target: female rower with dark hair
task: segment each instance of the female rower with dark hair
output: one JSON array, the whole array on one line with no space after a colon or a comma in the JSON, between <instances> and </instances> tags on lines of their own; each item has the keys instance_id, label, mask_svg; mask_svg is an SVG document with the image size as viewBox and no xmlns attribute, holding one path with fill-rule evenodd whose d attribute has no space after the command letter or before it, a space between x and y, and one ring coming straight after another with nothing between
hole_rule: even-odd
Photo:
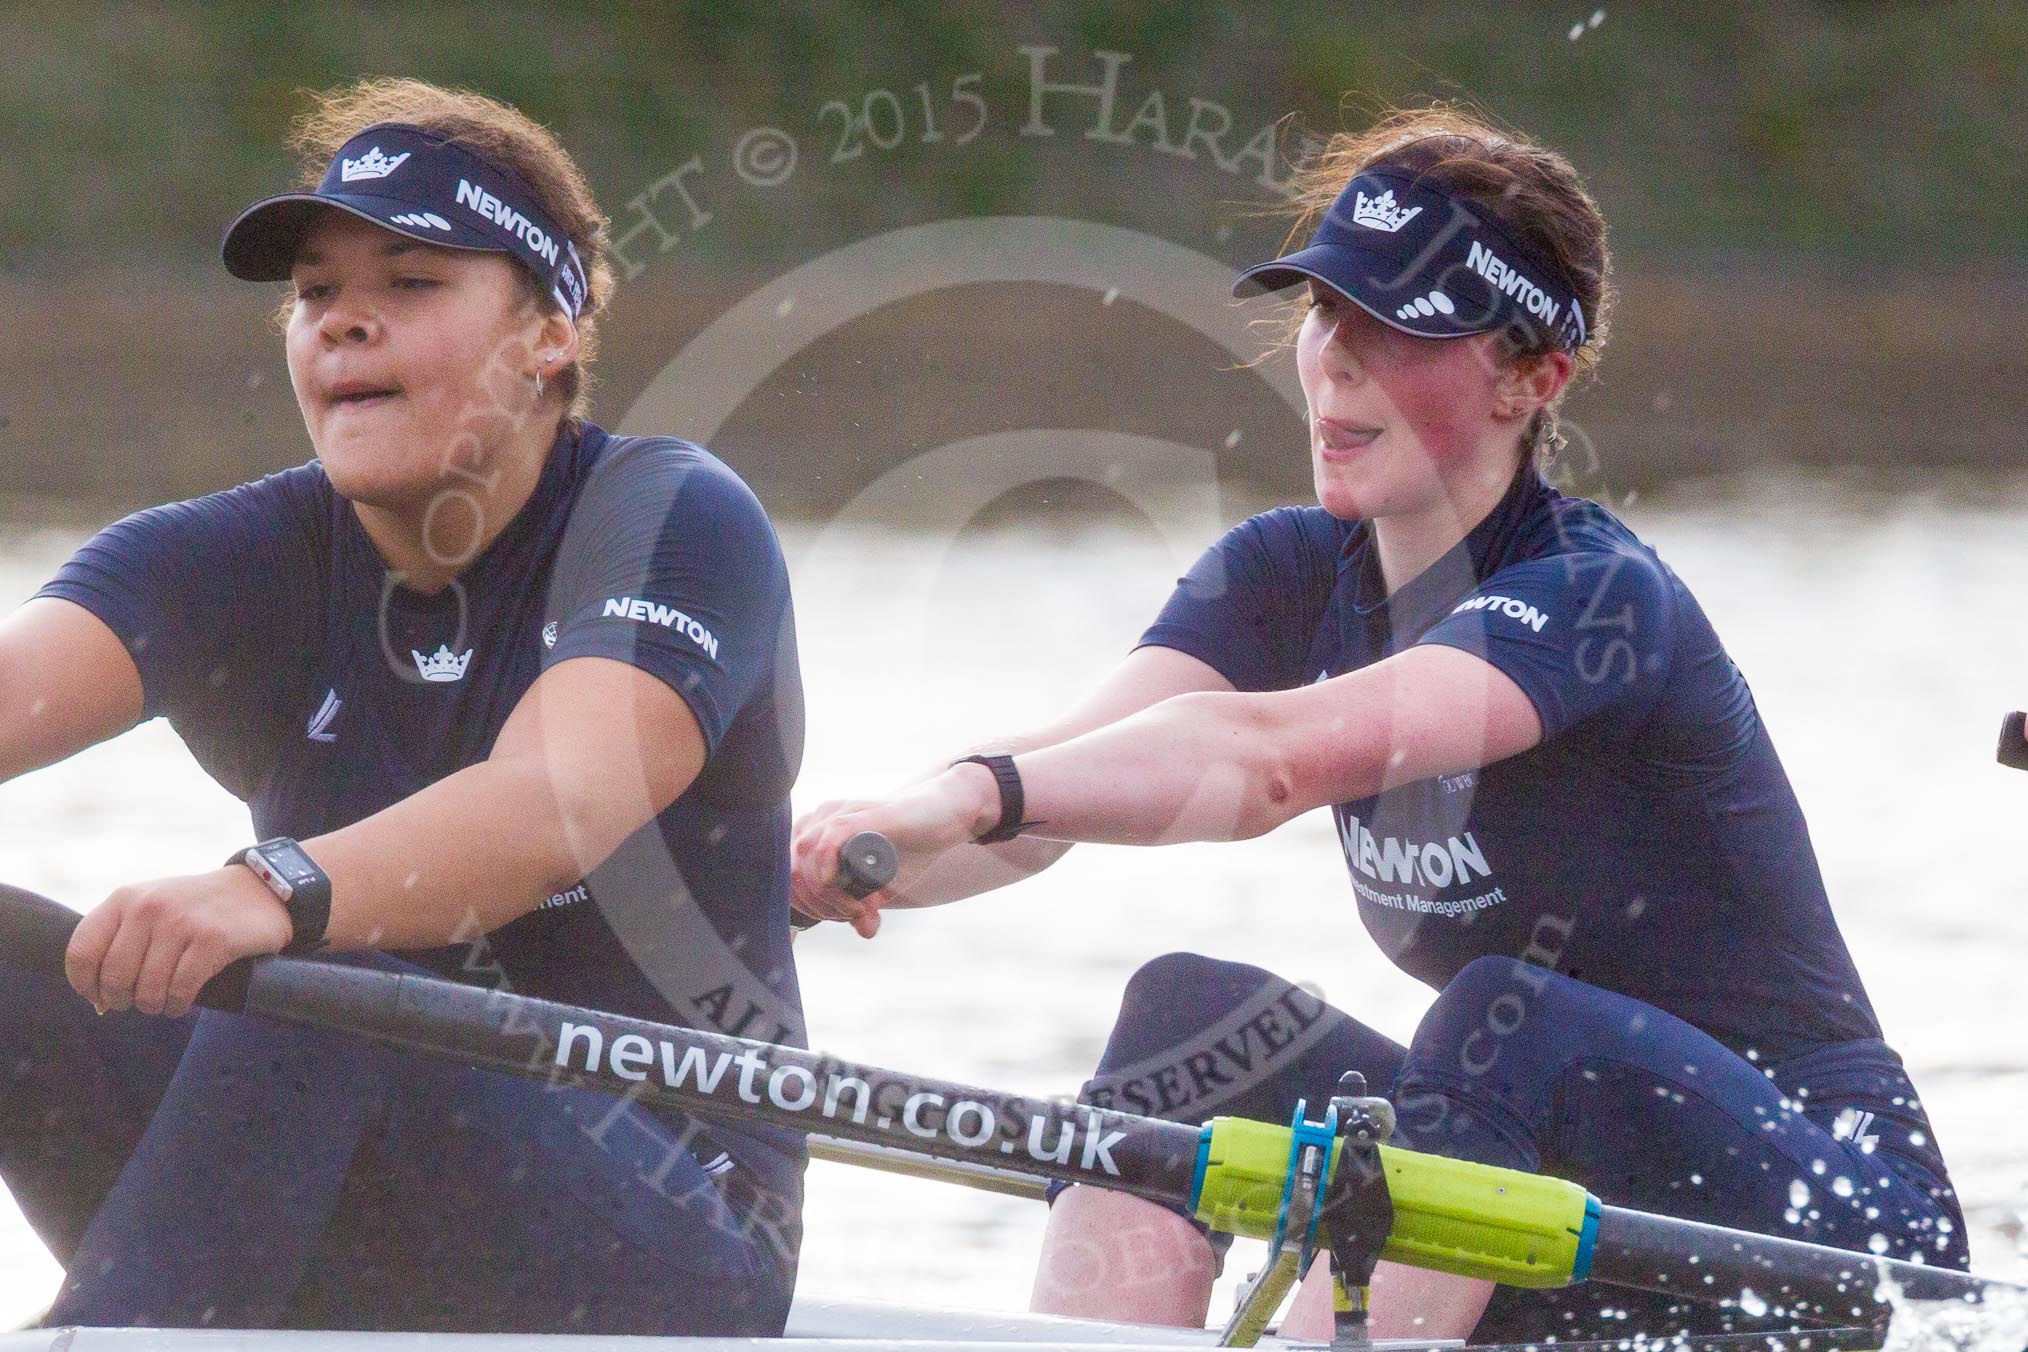
<instances>
[{"instance_id":1,"label":"female rower with dark hair","mask_svg":"<svg viewBox=\"0 0 2028 1352\"><path fill-rule=\"evenodd\" d=\"M800 1142L588 1093L405 1056L347 1037L189 1007L201 985L237 957L309 949L654 1020L801 1039L787 900L788 793L801 755L801 695L786 570L769 520L743 482L699 447L664 437L613 437L584 419L586 371L612 284L603 216L555 137L514 109L472 93L385 79L324 95L298 128L305 189L255 204L227 232L224 263L239 278L288 281L286 359L316 460L222 493L140 512L103 530L0 626L0 780L48 764L154 716L167 716L207 771L249 804L259 845L216 870L120 887L77 926L62 981L11 971L0 982L0 1174L67 1272L49 1319L58 1323L757 1335L781 1332L794 1279L803 1156Z\"/></svg>"},{"instance_id":2,"label":"female rower with dark hair","mask_svg":"<svg viewBox=\"0 0 2028 1352\"><path fill-rule=\"evenodd\" d=\"M1242 274L1241 293L1304 287L1294 339L1319 507L1277 509L1238 525L1194 566L1139 645L1083 705L1032 736L1008 738L889 798L826 805L798 824L794 905L873 933L882 905L934 905L1031 875L1078 841L1143 844L1253 837L1315 807L1333 811L1362 920L1390 959L1438 993L1406 1049L1261 970L1183 953L1155 959L1136 974L1086 1099L1195 1122L1223 1113L1287 1122L1299 1098L1321 1105L1347 1069L1396 1102L1400 1142L1424 1151L1573 1177L1607 1202L1963 1266L1963 1223L1923 1109L1880 1029L1831 913L1800 809L1744 681L1681 580L1602 506L1554 491L1539 472L1569 380L1598 361L1612 299L1604 219L1565 157L1457 109L1395 111L1366 132L1335 136L1297 182L1304 248ZM1137 1198L1076 1187L1056 1201L1036 1287L1038 1309L1200 1325L1218 1256L1185 1220ZM1374 1336L1509 1339L1666 1333L1716 1318L1687 1304L1621 1290L1521 1291L1383 1264L1374 1284ZM886 832L904 855L897 884L861 902L836 889L836 845L860 829ZM1289 1327L1327 1333L1330 1307L1312 1279Z\"/></svg>"}]
</instances>

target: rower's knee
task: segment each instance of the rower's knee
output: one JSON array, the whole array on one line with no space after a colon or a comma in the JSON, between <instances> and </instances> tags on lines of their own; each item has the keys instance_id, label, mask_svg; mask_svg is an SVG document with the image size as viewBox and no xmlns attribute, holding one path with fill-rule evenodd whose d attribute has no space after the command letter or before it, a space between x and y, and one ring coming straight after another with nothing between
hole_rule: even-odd
<instances>
[{"instance_id":1,"label":"rower's knee","mask_svg":"<svg viewBox=\"0 0 2028 1352\"><path fill-rule=\"evenodd\" d=\"M1137 969L1126 985L1116 1029L1156 1029L1191 1035L1214 1023L1267 988L1287 985L1271 973L1250 965L1214 959L1190 952L1171 952L1150 960Z\"/></svg>"},{"instance_id":2,"label":"rower's knee","mask_svg":"<svg viewBox=\"0 0 2028 1352\"><path fill-rule=\"evenodd\" d=\"M1123 994L1120 1024L1186 1020L1201 1016L1202 1004L1207 993L1230 984L1231 973L1255 970L1182 951L1163 954L1142 964L1130 977Z\"/></svg>"},{"instance_id":3,"label":"rower's knee","mask_svg":"<svg viewBox=\"0 0 2028 1352\"><path fill-rule=\"evenodd\" d=\"M1121 1007L1095 1074L1079 1097L1102 1106L1116 1106L1158 1117L1182 1116L1196 1122L1194 1102L1208 1090L1202 1082L1191 1089L1186 1063L1207 1031L1230 1020L1235 1011L1261 1000L1264 992L1280 993L1287 984L1263 969L1176 951L1147 961L1131 976L1122 995Z\"/></svg>"}]
</instances>

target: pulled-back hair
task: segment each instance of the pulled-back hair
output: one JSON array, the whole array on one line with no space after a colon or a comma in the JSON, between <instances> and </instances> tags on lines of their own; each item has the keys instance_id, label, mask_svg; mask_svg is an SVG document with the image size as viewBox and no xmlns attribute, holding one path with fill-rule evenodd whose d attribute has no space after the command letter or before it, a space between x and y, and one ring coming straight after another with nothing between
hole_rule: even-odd
<instances>
[{"instance_id":1,"label":"pulled-back hair","mask_svg":"<svg viewBox=\"0 0 2028 1352\"><path fill-rule=\"evenodd\" d=\"M1380 166L1403 169L1429 179L1503 223L1529 248L1564 273L1584 311L1587 339L1574 355L1578 376L1593 376L1607 338L1616 299L1604 216L1566 157L1451 102L1438 101L1422 107L1388 108L1365 130L1334 133L1297 169L1287 205L1292 220L1284 250L1307 239L1346 185L1359 173ZM1531 417L1521 439L1524 450L1545 459L1564 443L1557 413L1566 389ZM1512 339L1507 351L1513 358L1555 351L1553 338ZM1295 297L1285 342L1311 305L1307 288Z\"/></svg>"},{"instance_id":2,"label":"pulled-back hair","mask_svg":"<svg viewBox=\"0 0 2028 1352\"><path fill-rule=\"evenodd\" d=\"M370 78L314 95L312 105L294 122L288 144L299 155L304 186L314 188L337 150L361 131L380 123L399 123L430 130L462 143L524 180L547 215L575 246L587 272L588 297L575 322L579 343L578 360L555 376L553 385L568 417L583 416L588 405L589 367L598 356L597 318L609 300L616 280L609 256L609 226L580 170L552 132L510 105L469 90L445 88L410 78ZM555 304L542 282L518 262L515 269L528 300L541 307Z\"/></svg>"}]
</instances>

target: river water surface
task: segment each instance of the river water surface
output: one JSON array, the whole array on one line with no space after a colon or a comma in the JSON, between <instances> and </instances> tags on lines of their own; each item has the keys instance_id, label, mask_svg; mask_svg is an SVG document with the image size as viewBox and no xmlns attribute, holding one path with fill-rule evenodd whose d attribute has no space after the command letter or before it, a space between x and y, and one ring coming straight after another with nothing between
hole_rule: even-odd
<instances>
[{"instance_id":1,"label":"river water surface","mask_svg":"<svg viewBox=\"0 0 2028 1352\"><path fill-rule=\"evenodd\" d=\"M1759 476L1682 485L1621 510L1695 590L1751 682L1803 802L1840 920L1885 1026L1921 1090L1970 1212L1975 1267L2012 1273L2028 1171L2028 1006L2016 981L2028 944L2028 778L1993 764L1994 735L2003 711L2028 704L2028 634L2019 587L2028 552L2028 477L1855 482L1845 477ZM1311 984L1393 1037L1405 1040L1431 996L1380 959L1362 934L1329 818L1320 812L1251 843L1147 851L1083 848L1041 878L949 910L892 915L874 943L829 926L800 942L798 956L814 1042L857 1060L1040 1095L1072 1092L1096 1059L1126 978L1144 959L1179 947L1259 964ZM810 704L810 738L798 803L884 786L993 733L1020 729L1056 712L1124 653L1208 532L1150 529L1146 522L1068 516L1022 527L940 532L860 526L787 526ZM0 877L85 908L122 882L209 867L248 836L245 810L199 773L173 734L159 723L0 789ZM1043 1214L1033 1203L818 1164L811 1171L804 1289L997 1308L1025 1305ZM0 1202L0 1327L42 1306L61 1275L16 1210ZM0 608L27 596L83 537L76 528L0 531Z\"/></svg>"}]
</instances>

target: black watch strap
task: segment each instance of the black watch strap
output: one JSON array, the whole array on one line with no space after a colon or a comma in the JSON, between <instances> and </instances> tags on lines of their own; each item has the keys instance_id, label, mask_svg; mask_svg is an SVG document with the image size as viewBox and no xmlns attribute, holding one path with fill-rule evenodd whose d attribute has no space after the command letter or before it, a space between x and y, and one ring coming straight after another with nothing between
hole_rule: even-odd
<instances>
[{"instance_id":1,"label":"black watch strap","mask_svg":"<svg viewBox=\"0 0 2028 1352\"><path fill-rule=\"evenodd\" d=\"M293 937L285 952L307 952L322 947L329 920L332 892L331 880L295 839L280 835L234 853L225 863L243 865L256 875L283 904L292 921Z\"/></svg>"},{"instance_id":2,"label":"black watch strap","mask_svg":"<svg viewBox=\"0 0 2028 1352\"><path fill-rule=\"evenodd\" d=\"M1000 814L994 826L984 833L975 837L973 843L984 845L998 844L1016 838L1026 827L1034 824L1024 820L1025 796L1021 780L1011 755L994 753L968 756L952 764L957 765L972 763L984 766L994 776L999 792Z\"/></svg>"}]
</instances>

